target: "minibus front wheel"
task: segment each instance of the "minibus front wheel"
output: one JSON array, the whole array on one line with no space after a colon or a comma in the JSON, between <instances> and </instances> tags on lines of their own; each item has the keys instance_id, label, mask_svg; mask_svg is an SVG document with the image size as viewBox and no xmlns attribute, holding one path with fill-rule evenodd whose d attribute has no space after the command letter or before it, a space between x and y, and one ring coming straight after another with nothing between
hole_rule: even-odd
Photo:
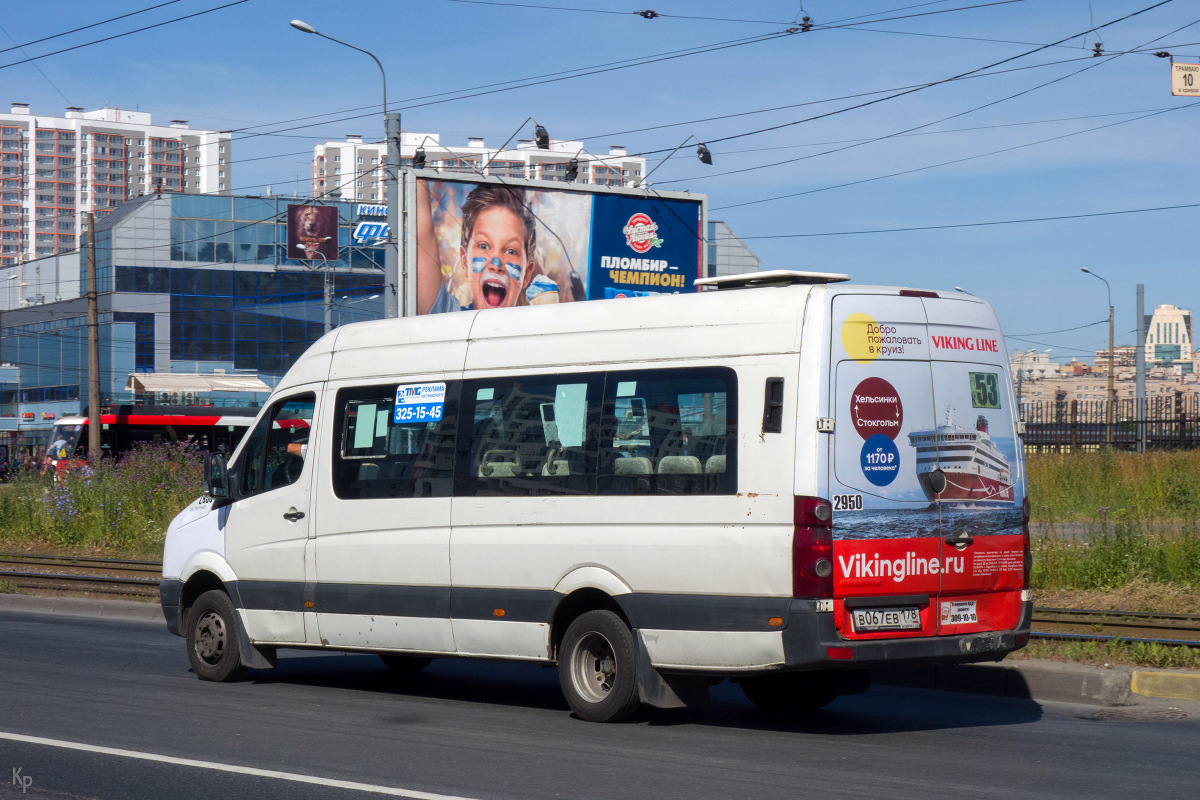
<instances>
[{"instance_id":1,"label":"minibus front wheel","mask_svg":"<svg viewBox=\"0 0 1200 800\"><path fill-rule=\"evenodd\" d=\"M198 597L188 612L187 643L189 660L196 675L202 680L224 682L237 680L246 671L241 662L239 638L239 620L228 595L220 589L205 592Z\"/></svg>"},{"instance_id":2,"label":"minibus front wheel","mask_svg":"<svg viewBox=\"0 0 1200 800\"><path fill-rule=\"evenodd\" d=\"M576 715L585 720L599 722L616 722L626 719L636 711L640 704L636 675L637 653L633 633L618 615L609 610L594 610L582 614L571 623L563 638L559 656L559 671L560 685L565 698Z\"/></svg>"}]
</instances>

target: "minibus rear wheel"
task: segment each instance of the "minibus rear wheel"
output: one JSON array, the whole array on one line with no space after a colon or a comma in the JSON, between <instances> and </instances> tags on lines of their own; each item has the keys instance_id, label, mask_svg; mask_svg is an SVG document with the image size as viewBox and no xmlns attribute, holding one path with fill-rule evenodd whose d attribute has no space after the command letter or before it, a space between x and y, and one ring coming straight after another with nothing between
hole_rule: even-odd
<instances>
[{"instance_id":1,"label":"minibus rear wheel","mask_svg":"<svg viewBox=\"0 0 1200 800\"><path fill-rule=\"evenodd\" d=\"M609 610L593 610L580 615L568 626L560 648L558 669L561 689L572 711L583 720L598 722L617 722L628 718L638 709L640 702L636 677L636 648L632 632L618 615Z\"/></svg>"},{"instance_id":2,"label":"minibus rear wheel","mask_svg":"<svg viewBox=\"0 0 1200 800\"><path fill-rule=\"evenodd\" d=\"M784 672L741 678L740 684L747 698L760 709L768 713L789 715L800 714L821 708L832 702L838 694L829 675L821 672Z\"/></svg>"},{"instance_id":3,"label":"minibus rear wheel","mask_svg":"<svg viewBox=\"0 0 1200 800\"><path fill-rule=\"evenodd\" d=\"M189 660L195 673L201 680L221 682L235 681L245 672L240 656L238 617L227 594L221 590L210 590L200 595L188 612L187 643Z\"/></svg>"}]
</instances>

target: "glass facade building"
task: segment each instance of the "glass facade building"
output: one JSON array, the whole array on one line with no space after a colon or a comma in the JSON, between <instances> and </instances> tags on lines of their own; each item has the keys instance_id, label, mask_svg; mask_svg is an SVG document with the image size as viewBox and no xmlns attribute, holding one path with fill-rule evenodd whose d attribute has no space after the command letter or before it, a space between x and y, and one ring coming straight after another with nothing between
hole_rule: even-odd
<instances>
[{"instance_id":1,"label":"glass facade building","mask_svg":"<svg viewBox=\"0 0 1200 800\"><path fill-rule=\"evenodd\" d=\"M308 347L324 334L324 284L326 267L334 278L334 324L380 318L383 311L383 246L352 244L353 203L332 203L339 208L339 257L326 263L287 259L287 206L305 202L296 198L166 194L133 199L96 222L95 242L101 342L101 395L107 401L130 401L125 389L130 373L162 372L201 373L253 373L272 386ZM6 385L6 398L17 406L9 414L56 415L82 412L87 394L86 268L80 257L78 290L59 302L8 307L0 316L0 362L14 365L20 374L16 386ZM37 261L24 264L25 275L33 274Z\"/></svg>"}]
</instances>

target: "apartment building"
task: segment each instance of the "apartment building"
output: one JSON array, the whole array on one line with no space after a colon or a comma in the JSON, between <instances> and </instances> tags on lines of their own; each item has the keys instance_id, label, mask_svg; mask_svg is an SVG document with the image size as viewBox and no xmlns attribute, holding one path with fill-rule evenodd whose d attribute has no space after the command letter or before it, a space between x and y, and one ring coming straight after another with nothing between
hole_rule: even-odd
<instances>
[{"instance_id":1,"label":"apartment building","mask_svg":"<svg viewBox=\"0 0 1200 800\"><path fill-rule=\"evenodd\" d=\"M610 186L633 186L645 173L645 158L628 155L624 146L612 145L604 156L587 152L582 142L550 140L548 148L541 150L533 140L522 140L501 150L486 147L484 137L469 137L465 146L442 144L439 134L406 132L401 133L401 167L413 167L415 159L425 158L425 168L451 173L479 174L535 180L567 181L574 163L575 183ZM384 199L382 166L386 155L386 143L366 142L361 135L348 135L345 141L327 142L315 145L312 163L311 191L313 195L352 201L382 203Z\"/></svg>"},{"instance_id":2,"label":"apartment building","mask_svg":"<svg viewBox=\"0 0 1200 800\"><path fill-rule=\"evenodd\" d=\"M77 249L83 214L90 211L101 217L128 199L155 191L228 194L232 186L230 133L189 128L186 120L171 120L168 125L153 125L150 112L107 107L91 111L69 106L62 116L36 114L27 103L12 103L9 113L0 113L0 267Z\"/></svg>"}]
</instances>

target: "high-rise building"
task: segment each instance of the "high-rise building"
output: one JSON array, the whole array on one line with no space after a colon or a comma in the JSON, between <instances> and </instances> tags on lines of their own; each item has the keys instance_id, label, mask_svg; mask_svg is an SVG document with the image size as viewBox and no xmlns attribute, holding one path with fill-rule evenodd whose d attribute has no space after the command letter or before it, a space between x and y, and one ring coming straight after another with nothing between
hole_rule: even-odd
<instances>
[{"instance_id":1,"label":"high-rise building","mask_svg":"<svg viewBox=\"0 0 1200 800\"><path fill-rule=\"evenodd\" d=\"M153 125L150 112L106 108L89 111L70 106L63 117L34 114L26 103L13 103L8 113L0 113L0 267L77 249L84 213L90 211L101 217L128 199L156 191L225 194L231 189L230 132L189 129L186 120L173 120L167 125Z\"/></svg>"},{"instance_id":2,"label":"high-rise building","mask_svg":"<svg viewBox=\"0 0 1200 800\"><path fill-rule=\"evenodd\" d=\"M486 147L483 137L469 137L466 146L448 146L441 143L438 134L406 132L401 134L401 167L411 167L419 150L424 154L426 168L451 173L478 174L536 180L566 181L573 161L578 171L573 181L583 184L611 186L633 186L645 173L645 158L628 155L624 146L612 145L604 156L585 151L583 142L551 140L548 149L539 149L533 140L522 140L502 151ZM365 141L361 135L349 135L345 141L327 142L314 146L311 187L313 196L363 202L384 203L382 164L386 155L386 143Z\"/></svg>"},{"instance_id":3,"label":"high-rise building","mask_svg":"<svg viewBox=\"0 0 1200 800\"><path fill-rule=\"evenodd\" d=\"M1186 361L1192 359L1192 315L1190 310L1178 308L1170 304L1161 304L1156 306L1152 315L1147 315L1147 332L1145 357L1147 362L1162 363L1177 361Z\"/></svg>"}]
</instances>

